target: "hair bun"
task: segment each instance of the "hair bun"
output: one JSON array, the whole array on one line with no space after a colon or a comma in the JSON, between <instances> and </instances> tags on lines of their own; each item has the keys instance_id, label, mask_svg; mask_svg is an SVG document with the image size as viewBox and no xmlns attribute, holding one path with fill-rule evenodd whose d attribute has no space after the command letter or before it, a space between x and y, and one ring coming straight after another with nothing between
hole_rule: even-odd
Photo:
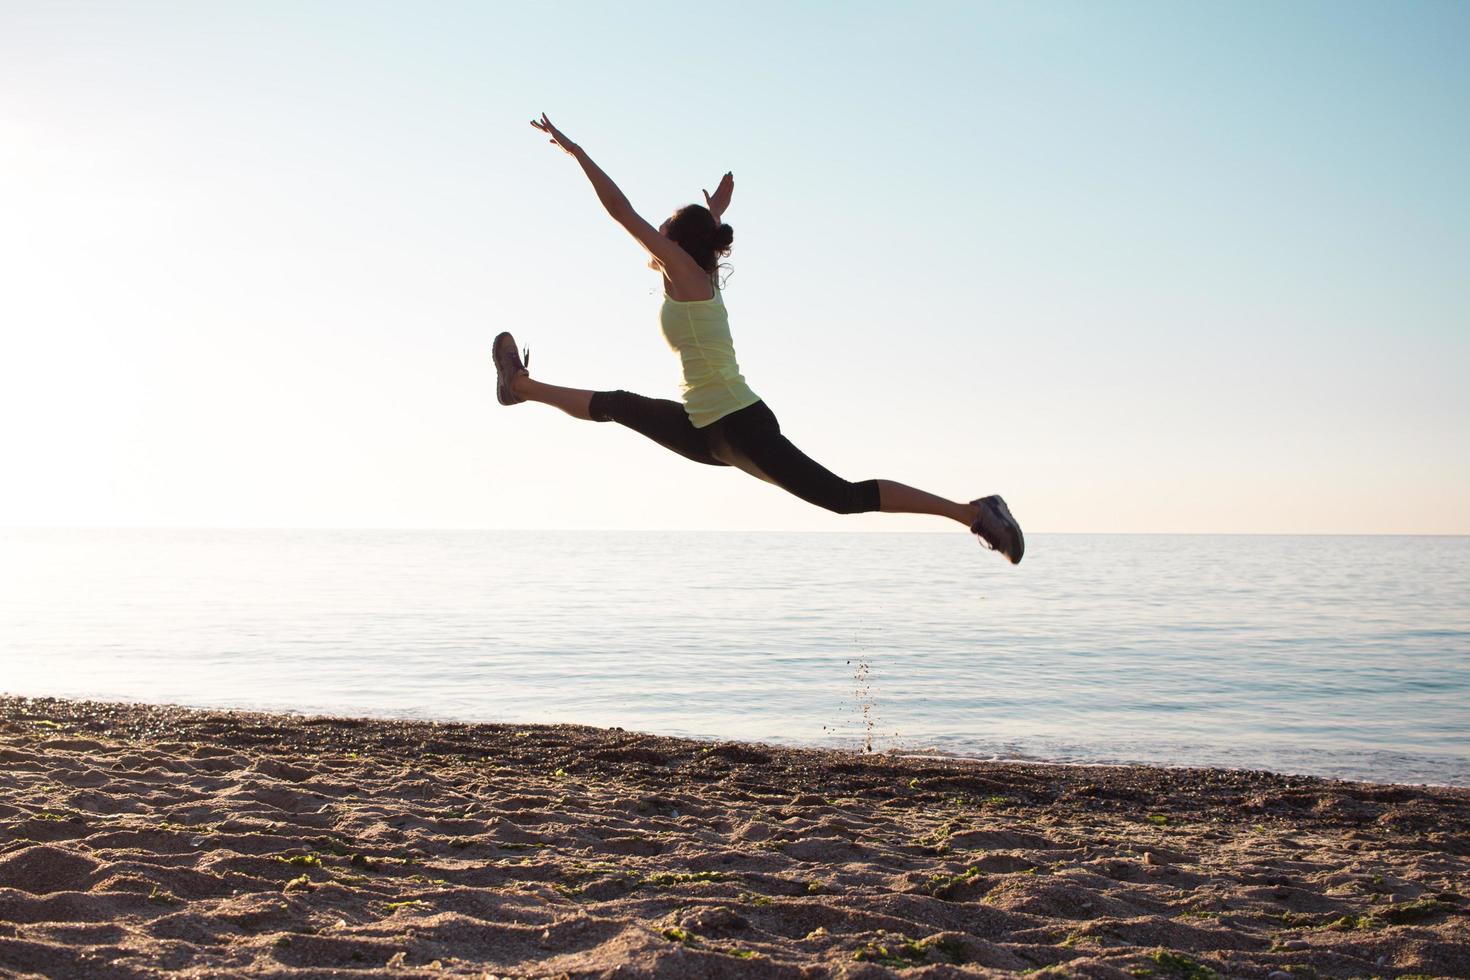
<instances>
[{"instance_id":1,"label":"hair bun","mask_svg":"<svg viewBox=\"0 0 1470 980\"><path fill-rule=\"evenodd\" d=\"M733 243L733 229L730 225L721 223L713 232L711 241L717 251L723 251L729 249Z\"/></svg>"}]
</instances>

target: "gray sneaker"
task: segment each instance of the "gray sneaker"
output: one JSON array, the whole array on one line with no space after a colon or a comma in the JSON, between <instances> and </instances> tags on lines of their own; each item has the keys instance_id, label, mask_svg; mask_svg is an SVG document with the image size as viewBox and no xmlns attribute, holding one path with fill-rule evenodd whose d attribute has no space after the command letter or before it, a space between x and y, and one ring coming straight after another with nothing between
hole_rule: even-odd
<instances>
[{"instance_id":1,"label":"gray sneaker","mask_svg":"<svg viewBox=\"0 0 1470 980\"><path fill-rule=\"evenodd\" d=\"M970 529L985 546L1002 554L1013 564L1019 564L1024 554L1024 538L1020 528L1000 496L993 495L970 502L979 507L979 514Z\"/></svg>"},{"instance_id":2,"label":"gray sneaker","mask_svg":"<svg viewBox=\"0 0 1470 980\"><path fill-rule=\"evenodd\" d=\"M500 404L510 406L526 400L513 392L512 384L517 375L526 371L530 360L529 349L524 351L524 358L518 353L514 339L509 332L502 332L494 339L492 355L497 373L497 394Z\"/></svg>"}]
</instances>

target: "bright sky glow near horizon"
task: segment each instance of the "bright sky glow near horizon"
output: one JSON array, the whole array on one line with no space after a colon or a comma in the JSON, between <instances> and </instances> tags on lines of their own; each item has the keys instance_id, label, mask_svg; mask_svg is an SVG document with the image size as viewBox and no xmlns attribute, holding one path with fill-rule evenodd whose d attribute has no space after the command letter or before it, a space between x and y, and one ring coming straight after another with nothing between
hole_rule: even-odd
<instances>
[{"instance_id":1,"label":"bright sky glow near horizon","mask_svg":"<svg viewBox=\"0 0 1470 980\"><path fill-rule=\"evenodd\" d=\"M676 397L677 363L657 332L658 284L637 247L602 211L576 164L526 124L543 110L598 161L653 223L733 169L735 246L726 296L743 371L800 447L847 478L893 478L959 499L1000 491L1028 531L1470 533L1470 3L768 3L699 8L676 4L0 3L0 525L946 530L939 519L830 515L733 471L695 466L616 426L575 422L544 406L499 407L487 350L496 331L513 329L545 382Z\"/></svg>"}]
</instances>

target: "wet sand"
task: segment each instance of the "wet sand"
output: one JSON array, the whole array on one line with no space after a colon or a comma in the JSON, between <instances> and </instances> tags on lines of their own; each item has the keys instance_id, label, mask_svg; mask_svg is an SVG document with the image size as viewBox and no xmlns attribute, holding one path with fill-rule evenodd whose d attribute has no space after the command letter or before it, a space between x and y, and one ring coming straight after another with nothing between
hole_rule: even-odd
<instances>
[{"instance_id":1,"label":"wet sand","mask_svg":"<svg viewBox=\"0 0 1470 980\"><path fill-rule=\"evenodd\" d=\"M1223 770L1069 767L915 759L691 741L572 726L465 725L301 717L0 696L0 975L92 978L177 976L768 977L1152 976L1161 978L1470 976L1470 790L1371 785Z\"/></svg>"}]
</instances>

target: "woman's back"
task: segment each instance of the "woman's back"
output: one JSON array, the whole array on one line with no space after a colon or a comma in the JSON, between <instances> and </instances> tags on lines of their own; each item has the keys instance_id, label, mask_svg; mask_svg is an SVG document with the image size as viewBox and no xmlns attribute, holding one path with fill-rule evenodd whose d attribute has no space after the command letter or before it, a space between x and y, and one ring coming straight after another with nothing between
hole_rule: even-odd
<instances>
[{"instance_id":1,"label":"woman's back","mask_svg":"<svg viewBox=\"0 0 1470 980\"><path fill-rule=\"evenodd\" d=\"M713 295L708 300L678 301L666 294L660 312L660 323L665 340L680 357L682 372L681 397L692 424L702 428L733 412L754 404L761 399L747 385L738 367L726 309L719 288L712 283Z\"/></svg>"}]
</instances>

